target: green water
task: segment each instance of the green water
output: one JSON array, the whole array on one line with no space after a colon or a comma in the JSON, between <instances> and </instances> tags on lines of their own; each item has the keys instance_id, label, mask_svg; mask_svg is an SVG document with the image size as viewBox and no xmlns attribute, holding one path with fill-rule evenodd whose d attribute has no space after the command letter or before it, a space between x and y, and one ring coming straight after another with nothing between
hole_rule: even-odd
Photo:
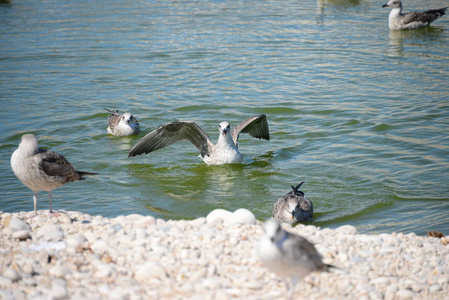
<instances>
[{"instance_id":1,"label":"green water","mask_svg":"<svg viewBox=\"0 0 449 300\"><path fill-rule=\"evenodd\" d=\"M41 1L13 0L11 4L0 4L0 99L2 107L0 114L0 159L1 187L0 210L11 212L32 210L32 192L19 182L9 167L9 160L23 133L35 133L43 147L52 149L66 156L78 170L99 172L99 176L64 186L54 191L53 204L55 209L74 210L111 217L134 213L169 219L203 217L214 208L233 210L243 207L252 210L260 220L270 217L273 201L288 192L291 186L305 180L303 191L314 202L316 226L335 227L345 224L355 225L362 232L415 232L423 235L428 230L439 230L449 234L449 67L449 17L445 16L426 29L404 32L389 32L388 11L377 1L169 1ZM242 134L238 145L245 159L243 165L207 166L201 161L195 148L186 141L150 154L127 159L127 152L144 134L165 123L177 120L195 120L216 142L218 123L225 120L233 125L252 115L262 113L268 116L271 141L261 141ZM102 107L132 112L142 125L142 136L119 138L107 135L107 113ZM405 9L422 10L447 6L447 2L409 0ZM41 192L37 209L48 209L47 194Z\"/></svg>"}]
</instances>

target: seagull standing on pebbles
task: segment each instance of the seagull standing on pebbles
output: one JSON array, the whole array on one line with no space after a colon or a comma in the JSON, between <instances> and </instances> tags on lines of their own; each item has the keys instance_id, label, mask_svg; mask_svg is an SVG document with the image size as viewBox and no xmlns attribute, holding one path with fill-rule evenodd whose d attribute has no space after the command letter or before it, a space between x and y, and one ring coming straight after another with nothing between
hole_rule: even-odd
<instances>
[{"instance_id":1,"label":"seagull standing on pebbles","mask_svg":"<svg viewBox=\"0 0 449 300\"><path fill-rule=\"evenodd\" d=\"M117 109L115 112L105 108L104 109L113 114L108 116L108 125L107 129L108 133L117 136L127 136L132 135L139 134L140 130L139 124L137 120L131 113L120 114Z\"/></svg>"},{"instance_id":2,"label":"seagull standing on pebbles","mask_svg":"<svg viewBox=\"0 0 449 300\"><path fill-rule=\"evenodd\" d=\"M310 221L313 219L313 205L311 201L305 197L303 192L299 190L299 189L304 182L302 182L295 187L291 185L292 190L284 196L278 199L273 206L273 210L272 217L277 220L281 222L287 223L293 226L301 222Z\"/></svg>"},{"instance_id":3,"label":"seagull standing on pebbles","mask_svg":"<svg viewBox=\"0 0 449 300\"><path fill-rule=\"evenodd\" d=\"M288 297L290 297L297 282L310 273L314 271L327 271L332 266L323 263L320 255L315 248L313 244L303 237L295 234L289 233L282 229L278 220L270 219L265 222L264 227L265 233L259 244L258 253L264 265L270 270L283 278L290 278L290 284Z\"/></svg>"},{"instance_id":4,"label":"seagull standing on pebbles","mask_svg":"<svg viewBox=\"0 0 449 300\"><path fill-rule=\"evenodd\" d=\"M59 215L52 212L52 190L53 190L67 183L74 181L83 180L83 175L96 175L97 173L84 172L75 170L71 163L66 160L64 156L52 151L44 149L38 147L38 142L36 137L31 134L24 134L21 139L19 146L13 153L11 157L11 167L14 173L21 182L33 191L34 211L37 216L37 191L49 191L49 197L50 215Z\"/></svg>"},{"instance_id":5,"label":"seagull standing on pebbles","mask_svg":"<svg viewBox=\"0 0 449 300\"><path fill-rule=\"evenodd\" d=\"M213 144L207 133L193 121L186 121L174 122L163 125L148 134L135 144L129 152L129 157L151 152L168 146L176 142L183 140L188 140L198 149L203 160L206 164L211 165L231 164L242 163L243 158L238 149L238 139L240 133L248 133L252 136L261 139L269 140L269 130L266 115L260 114L249 118L243 121L231 130L228 122L221 122L219 125L219 137L217 143Z\"/></svg>"},{"instance_id":6,"label":"seagull standing on pebbles","mask_svg":"<svg viewBox=\"0 0 449 300\"><path fill-rule=\"evenodd\" d=\"M391 0L382 6L391 8L391 11L389 15L389 29L392 30L417 29L428 25L440 17L444 15L448 7L443 8L439 9L430 10L423 12L414 12L402 13L402 4L400 0Z\"/></svg>"}]
</instances>

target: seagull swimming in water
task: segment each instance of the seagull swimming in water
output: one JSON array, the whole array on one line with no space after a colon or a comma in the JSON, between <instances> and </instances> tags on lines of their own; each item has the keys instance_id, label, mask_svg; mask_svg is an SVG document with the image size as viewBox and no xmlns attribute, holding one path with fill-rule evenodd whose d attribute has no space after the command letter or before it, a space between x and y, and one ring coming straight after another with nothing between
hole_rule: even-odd
<instances>
[{"instance_id":1,"label":"seagull swimming in water","mask_svg":"<svg viewBox=\"0 0 449 300\"><path fill-rule=\"evenodd\" d=\"M417 29L428 25L440 17L444 15L448 7L443 8L439 9L430 10L423 12L414 12L402 13L402 4L400 0L391 0L382 6L391 8L391 11L389 15L389 29L392 30Z\"/></svg>"},{"instance_id":2,"label":"seagull swimming in water","mask_svg":"<svg viewBox=\"0 0 449 300\"><path fill-rule=\"evenodd\" d=\"M105 108L104 109L113 114L108 116L108 125L107 129L108 133L117 136L126 136L138 134L140 133L140 129L139 124L137 120L131 113L120 114L117 109L115 112Z\"/></svg>"},{"instance_id":3,"label":"seagull swimming in water","mask_svg":"<svg viewBox=\"0 0 449 300\"><path fill-rule=\"evenodd\" d=\"M260 242L258 248L258 254L263 264L271 271L283 278L290 279L290 284L288 298L292 294L295 284L310 273L314 271L327 271L333 266L323 263L320 255L312 243L303 237L283 230L278 220L272 219L268 219L264 224L265 233Z\"/></svg>"},{"instance_id":4,"label":"seagull swimming in water","mask_svg":"<svg viewBox=\"0 0 449 300\"><path fill-rule=\"evenodd\" d=\"M291 186L292 190L284 196L278 199L274 204L273 209L272 218L291 225L295 225L301 222L309 221L313 219L313 205L311 201L305 197L303 192L299 190L299 189L304 182L302 182L296 186Z\"/></svg>"},{"instance_id":5,"label":"seagull swimming in water","mask_svg":"<svg viewBox=\"0 0 449 300\"><path fill-rule=\"evenodd\" d=\"M74 181L83 180L83 175L96 175L97 173L84 172L75 170L71 163L66 160L64 156L52 151L44 149L38 147L38 142L36 137L31 134L24 134L21 139L19 146L13 153L11 157L11 167L14 173L21 182L33 191L34 211L37 216L37 191L45 191L49 192L49 198L50 214L54 215L52 208L52 190L53 190L67 183Z\"/></svg>"},{"instance_id":6,"label":"seagull swimming in water","mask_svg":"<svg viewBox=\"0 0 449 300\"><path fill-rule=\"evenodd\" d=\"M241 163L243 159L241 154L238 149L238 139L240 133L248 133L252 136L261 139L269 140L269 130L266 115L260 114L249 118L243 121L231 130L228 122L221 122L219 125L219 137L217 143L213 144L207 133L193 121L186 121L172 122L164 125L149 133L134 145L129 152L129 157L151 152L168 146L176 142L183 140L188 140L198 149L204 162L209 165L216 165Z\"/></svg>"}]
</instances>

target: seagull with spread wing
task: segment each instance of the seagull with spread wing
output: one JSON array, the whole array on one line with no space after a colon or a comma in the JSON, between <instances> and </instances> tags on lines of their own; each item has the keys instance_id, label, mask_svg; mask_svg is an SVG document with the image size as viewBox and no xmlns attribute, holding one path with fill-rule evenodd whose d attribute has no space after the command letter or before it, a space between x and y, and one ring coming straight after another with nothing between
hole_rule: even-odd
<instances>
[{"instance_id":1,"label":"seagull with spread wing","mask_svg":"<svg viewBox=\"0 0 449 300\"><path fill-rule=\"evenodd\" d=\"M129 157L152 152L156 150L161 149L179 141L184 140L190 141L200 152L201 157L206 164L211 165L231 164L242 163L243 158L238 149L238 140L240 133L248 133L252 136L261 139L269 140L269 129L266 115L260 114L249 118L243 121L231 130L229 123L225 121L219 124L219 131L220 135L216 144L213 143L207 133L198 125L192 121L184 121L172 122L161 126L148 134L135 144L129 152Z\"/></svg>"}]
</instances>

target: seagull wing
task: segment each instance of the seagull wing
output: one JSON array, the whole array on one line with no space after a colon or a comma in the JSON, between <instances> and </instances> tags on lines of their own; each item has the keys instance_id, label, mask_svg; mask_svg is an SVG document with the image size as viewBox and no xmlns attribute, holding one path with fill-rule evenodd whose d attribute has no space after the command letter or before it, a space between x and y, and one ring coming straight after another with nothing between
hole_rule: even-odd
<instances>
[{"instance_id":1,"label":"seagull wing","mask_svg":"<svg viewBox=\"0 0 449 300\"><path fill-rule=\"evenodd\" d=\"M261 139L270 140L269 133L269 128L265 113L260 115L256 115L249 118L243 121L236 126L232 130L232 137L235 144L237 145L240 132L241 133L248 133L252 136Z\"/></svg>"},{"instance_id":2,"label":"seagull wing","mask_svg":"<svg viewBox=\"0 0 449 300\"><path fill-rule=\"evenodd\" d=\"M307 262L312 265L312 270L320 270L324 271L328 269L329 266L323 263L321 256L312 243L303 237L298 235L289 233L289 238L283 243L285 243L284 247L290 250L284 249L285 253L285 258L289 263L294 264L303 264Z\"/></svg>"},{"instance_id":3,"label":"seagull wing","mask_svg":"<svg viewBox=\"0 0 449 300\"><path fill-rule=\"evenodd\" d=\"M64 156L52 151L43 149L40 148L37 155L41 157L41 161L39 165L43 172L49 176L59 177L62 182L66 183L82 179L80 175L74 168L70 162L68 162Z\"/></svg>"},{"instance_id":4,"label":"seagull wing","mask_svg":"<svg viewBox=\"0 0 449 300\"><path fill-rule=\"evenodd\" d=\"M428 10L429 11L421 12L410 12L403 15L403 19L402 21L404 25L417 26L423 26L431 23L441 16L445 14L446 7L442 9Z\"/></svg>"},{"instance_id":5,"label":"seagull wing","mask_svg":"<svg viewBox=\"0 0 449 300\"><path fill-rule=\"evenodd\" d=\"M128 158L129 157L151 152L168 146L182 140L189 140L200 152L202 157L210 154L213 144L205 131L198 126L195 122L189 121L181 121L179 122L172 122L159 127L145 136L133 146L129 152Z\"/></svg>"},{"instance_id":6,"label":"seagull wing","mask_svg":"<svg viewBox=\"0 0 449 300\"><path fill-rule=\"evenodd\" d=\"M106 108L103 108L112 114L108 116L108 124L110 128L112 128L116 127L118 123L119 123L121 118L121 113L120 115L117 109L115 112Z\"/></svg>"}]
</instances>

